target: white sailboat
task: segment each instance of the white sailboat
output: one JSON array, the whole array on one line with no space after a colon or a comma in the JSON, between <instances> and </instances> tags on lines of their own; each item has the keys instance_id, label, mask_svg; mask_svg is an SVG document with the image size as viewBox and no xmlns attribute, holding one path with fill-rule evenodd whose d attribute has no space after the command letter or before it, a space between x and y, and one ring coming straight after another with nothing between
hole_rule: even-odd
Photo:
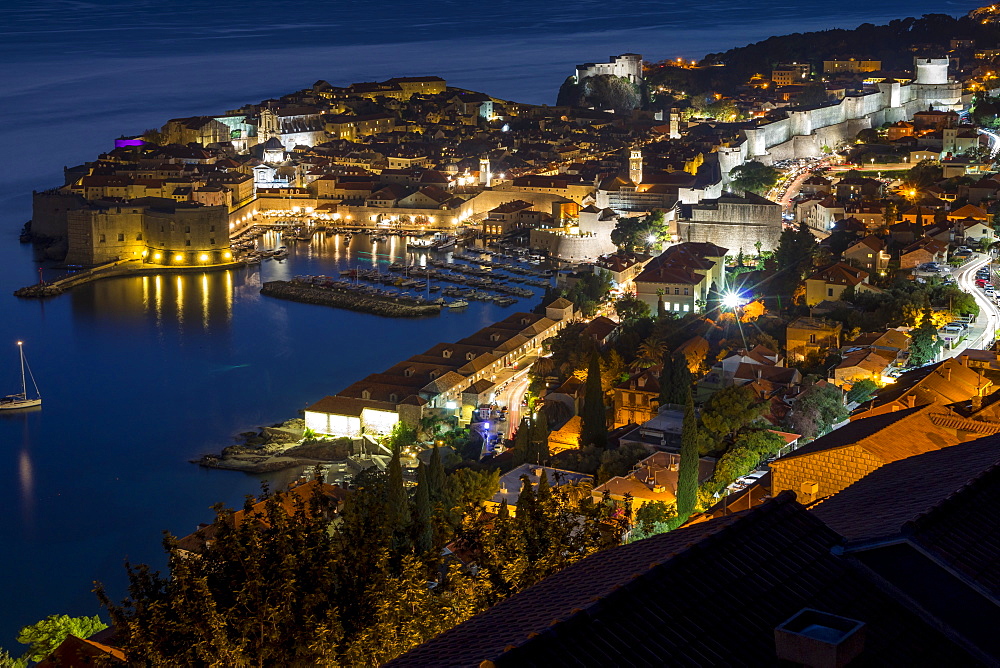
<instances>
[{"instance_id":1,"label":"white sailboat","mask_svg":"<svg viewBox=\"0 0 1000 668\"><path fill-rule=\"evenodd\" d=\"M23 351L23 342L19 341L17 343L19 348L21 368L22 384L22 393L10 395L0 398L0 410L11 410L24 409L39 406L41 405L41 398L37 386L30 369L26 362ZM29 398L26 389L26 380L25 371L27 367L27 376L31 378L35 391L35 398Z\"/></svg>"}]
</instances>

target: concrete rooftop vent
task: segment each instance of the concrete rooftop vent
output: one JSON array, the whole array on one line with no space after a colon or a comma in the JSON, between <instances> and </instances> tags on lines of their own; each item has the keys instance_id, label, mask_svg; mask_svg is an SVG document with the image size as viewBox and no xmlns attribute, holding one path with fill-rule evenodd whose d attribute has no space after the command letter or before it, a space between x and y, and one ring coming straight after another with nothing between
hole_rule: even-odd
<instances>
[{"instance_id":1,"label":"concrete rooftop vent","mask_svg":"<svg viewBox=\"0 0 1000 668\"><path fill-rule=\"evenodd\" d=\"M841 668L847 665L861 654L864 648L865 623L859 621L807 608L805 608L775 628L776 658L812 668Z\"/></svg>"},{"instance_id":2,"label":"concrete rooftop vent","mask_svg":"<svg viewBox=\"0 0 1000 668\"><path fill-rule=\"evenodd\" d=\"M537 467L532 469L532 474L537 477L541 477L541 476L543 472L543 468L541 467Z\"/></svg>"}]
</instances>

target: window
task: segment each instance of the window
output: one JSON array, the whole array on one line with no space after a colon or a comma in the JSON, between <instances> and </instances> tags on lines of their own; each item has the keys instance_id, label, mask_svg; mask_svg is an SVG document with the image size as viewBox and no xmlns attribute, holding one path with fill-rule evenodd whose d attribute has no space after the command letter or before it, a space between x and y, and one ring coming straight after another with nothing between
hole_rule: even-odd
<instances>
[{"instance_id":1,"label":"window","mask_svg":"<svg viewBox=\"0 0 1000 668\"><path fill-rule=\"evenodd\" d=\"M210 238L210 245L216 245L216 241L214 238Z\"/></svg>"},{"instance_id":2,"label":"window","mask_svg":"<svg viewBox=\"0 0 1000 668\"><path fill-rule=\"evenodd\" d=\"M191 241L189 240L185 240L185 246L189 246L191 245Z\"/></svg>"},{"instance_id":3,"label":"window","mask_svg":"<svg viewBox=\"0 0 1000 668\"><path fill-rule=\"evenodd\" d=\"M119 233L118 236L118 241L120 242L124 242L125 238L125 237L124 233Z\"/></svg>"},{"instance_id":4,"label":"window","mask_svg":"<svg viewBox=\"0 0 1000 668\"><path fill-rule=\"evenodd\" d=\"M191 231L191 230L190 226L185 226L185 233L190 233Z\"/></svg>"},{"instance_id":5,"label":"window","mask_svg":"<svg viewBox=\"0 0 1000 668\"><path fill-rule=\"evenodd\" d=\"M689 295L689 288L687 287L685 287L683 293L685 295Z\"/></svg>"},{"instance_id":6,"label":"window","mask_svg":"<svg viewBox=\"0 0 1000 668\"><path fill-rule=\"evenodd\" d=\"M810 334L810 338L809 342L813 344L817 343L816 334Z\"/></svg>"},{"instance_id":7,"label":"window","mask_svg":"<svg viewBox=\"0 0 1000 668\"><path fill-rule=\"evenodd\" d=\"M106 239L105 234L101 234L99 239L100 243L105 243Z\"/></svg>"},{"instance_id":8,"label":"window","mask_svg":"<svg viewBox=\"0 0 1000 668\"><path fill-rule=\"evenodd\" d=\"M214 232L215 230L215 226L213 225L211 225L209 230L210 232ZM871 257L870 254L869 257Z\"/></svg>"},{"instance_id":9,"label":"window","mask_svg":"<svg viewBox=\"0 0 1000 668\"><path fill-rule=\"evenodd\" d=\"M143 236L142 233L138 233L136 236L136 241L141 241L143 240Z\"/></svg>"},{"instance_id":10,"label":"window","mask_svg":"<svg viewBox=\"0 0 1000 668\"><path fill-rule=\"evenodd\" d=\"M827 291L827 296L832 297L834 296L834 292L833 288L828 288Z\"/></svg>"},{"instance_id":11,"label":"window","mask_svg":"<svg viewBox=\"0 0 1000 668\"><path fill-rule=\"evenodd\" d=\"M680 289L679 287L675 287L674 289L674 293L675 295L679 295L680 293Z\"/></svg>"}]
</instances>

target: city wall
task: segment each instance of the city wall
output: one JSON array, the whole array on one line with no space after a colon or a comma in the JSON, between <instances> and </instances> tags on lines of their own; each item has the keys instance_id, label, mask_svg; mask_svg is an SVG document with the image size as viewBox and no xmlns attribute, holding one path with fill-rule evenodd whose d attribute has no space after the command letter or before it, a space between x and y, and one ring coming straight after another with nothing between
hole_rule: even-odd
<instances>
[{"instance_id":1,"label":"city wall","mask_svg":"<svg viewBox=\"0 0 1000 668\"><path fill-rule=\"evenodd\" d=\"M781 160L820 156L823 146L833 146L853 139L861 130L912 118L914 113L928 109L956 109L962 107L964 101L959 83L900 85L900 83L879 83L879 92L847 97L837 103L806 110L789 110L786 118L754 128L744 130L745 139L737 145L719 149L719 160L723 183L728 183L730 170L746 161L755 160L768 164Z\"/></svg>"}]
</instances>

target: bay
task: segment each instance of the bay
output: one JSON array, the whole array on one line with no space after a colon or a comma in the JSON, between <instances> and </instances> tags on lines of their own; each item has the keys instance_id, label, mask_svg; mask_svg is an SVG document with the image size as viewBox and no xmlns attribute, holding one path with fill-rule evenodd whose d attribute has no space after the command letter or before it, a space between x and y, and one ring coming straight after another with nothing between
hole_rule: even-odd
<instances>
[{"instance_id":1,"label":"bay","mask_svg":"<svg viewBox=\"0 0 1000 668\"><path fill-rule=\"evenodd\" d=\"M350 258L310 247L281 263L265 263L259 270L108 280L44 302L16 300L10 292L38 279L31 249L16 242L19 228L30 216L30 191L61 184L61 167L92 159L118 136L160 126L169 118L222 111L308 86L320 78L336 84L435 73L456 85L526 102L553 103L559 85L577 64L632 50L651 59L698 56L778 34L885 20L929 11L965 12L967 5L892 0L875 6L855 0L840 3L734 2L553 3L522 0L481 5L453 2L364 4L332 1L288 5L240 0L206 4L184 0L166 5L145 0L72 1L43 0L0 6L0 143L5 159L0 191L0 393L19 383L15 341L21 338L46 402L42 411L0 418L0 602L0 645L19 653L13 638L19 627L53 613L92 614L98 611L90 583L98 578L120 595L124 584L123 559L163 565L159 542L162 529L183 535L211 517L211 503L237 504L259 489L262 477L201 469L187 460L228 444L236 432L291 417L303 406L440 341L456 340L516 310L475 304L464 312L408 322L267 299L258 294L260 281L305 273L327 273L364 259L363 243ZM269 477L279 486L289 475Z\"/></svg>"}]
</instances>

